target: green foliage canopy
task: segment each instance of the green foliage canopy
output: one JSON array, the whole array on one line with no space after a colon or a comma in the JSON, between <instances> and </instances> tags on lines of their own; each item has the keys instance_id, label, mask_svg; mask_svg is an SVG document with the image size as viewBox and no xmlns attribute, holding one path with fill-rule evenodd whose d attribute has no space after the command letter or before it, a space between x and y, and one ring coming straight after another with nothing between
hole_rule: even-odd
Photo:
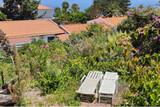
<instances>
[{"instance_id":1,"label":"green foliage canopy","mask_svg":"<svg viewBox=\"0 0 160 107\"><path fill-rule=\"evenodd\" d=\"M140 7L130 9L127 13L128 17L127 20L125 20L122 24L118 26L118 30L120 30L124 32L127 31L127 32L134 31L140 27L143 27L148 24L152 22L153 22L153 16L157 16L156 15L158 12L155 11L155 9L148 7L149 8L145 8L142 6L138 6Z\"/></svg>"},{"instance_id":2,"label":"green foliage canopy","mask_svg":"<svg viewBox=\"0 0 160 107\"><path fill-rule=\"evenodd\" d=\"M22 20L35 19L37 16L37 12L38 6L40 2L39 0L3 0L4 4L3 6L5 7L1 10L7 15L8 20L9 19L18 20Z\"/></svg>"},{"instance_id":3,"label":"green foliage canopy","mask_svg":"<svg viewBox=\"0 0 160 107\"><path fill-rule=\"evenodd\" d=\"M114 16L125 15L128 9L130 4L130 0L94 0L94 3L93 4L87 11L88 16L91 16L91 18L95 18L102 15L107 16Z\"/></svg>"},{"instance_id":4,"label":"green foliage canopy","mask_svg":"<svg viewBox=\"0 0 160 107\"><path fill-rule=\"evenodd\" d=\"M71 9L70 8L69 3L67 2L63 2L62 4L62 8L57 7L56 9L55 7L55 21L58 23L84 23L86 22L88 18L84 12L81 12L79 7L78 4L72 4Z\"/></svg>"}]
</instances>

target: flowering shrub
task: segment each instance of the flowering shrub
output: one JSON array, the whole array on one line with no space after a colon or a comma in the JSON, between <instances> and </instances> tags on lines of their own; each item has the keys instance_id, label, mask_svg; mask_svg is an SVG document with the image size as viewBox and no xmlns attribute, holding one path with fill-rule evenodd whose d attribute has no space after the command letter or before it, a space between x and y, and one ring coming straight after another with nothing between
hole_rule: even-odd
<instances>
[{"instance_id":1,"label":"flowering shrub","mask_svg":"<svg viewBox=\"0 0 160 107\"><path fill-rule=\"evenodd\" d=\"M118 25L118 30L122 30L123 32L125 31L129 32L131 31L135 31L137 28L142 27L143 27L147 24L148 24L153 21L154 16L156 16L156 14L154 10L155 9L149 8L133 8L135 9L130 9L127 13L128 19L123 22L119 27Z\"/></svg>"},{"instance_id":2,"label":"flowering shrub","mask_svg":"<svg viewBox=\"0 0 160 107\"><path fill-rule=\"evenodd\" d=\"M138 54L151 54L159 52L160 48L160 30L159 32L160 24L160 17L158 17L154 16L153 19L154 20L153 23L148 25L143 28L139 28L136 32L131 35L131 40L133 45L137 50Z\"/></svg>"}]
</instances>

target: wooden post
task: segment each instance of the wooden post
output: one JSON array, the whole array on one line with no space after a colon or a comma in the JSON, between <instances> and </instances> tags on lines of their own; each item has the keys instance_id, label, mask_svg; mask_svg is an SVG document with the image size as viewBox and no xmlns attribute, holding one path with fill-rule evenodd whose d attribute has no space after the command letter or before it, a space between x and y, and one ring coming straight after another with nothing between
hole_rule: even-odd
<instances>
[{"instance_id":1,"label":"wooden post","mask_svg":"<svg viewBox=\"0 0 160 107\"><path fill-rule=\"evenodd\" d=\"M2 85L4 85L5 84L3 71L1 71L1 75Z\"/></svg>"}]
</instances>

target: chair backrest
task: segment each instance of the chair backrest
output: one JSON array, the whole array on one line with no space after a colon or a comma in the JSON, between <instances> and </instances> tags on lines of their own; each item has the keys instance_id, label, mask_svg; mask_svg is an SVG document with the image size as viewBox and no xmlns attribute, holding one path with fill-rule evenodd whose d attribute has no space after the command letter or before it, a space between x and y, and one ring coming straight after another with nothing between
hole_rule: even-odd
<instances>
[{"instance_id":1,"label":"chair backrest","mask_svg":"<svg viewBox=\"0 0 160 107\"><path fill-rule=\"evenodd\" d=\"M81 94L90 95L95 95L98 88L98 85L100 82L101 79L102 81L103 73L99 71L90 71L86 77L84 79L83 77L81 81L83 81L81 84L80 88L78 89L77 93Z\"/></svg>"},{"instance_id":2,"label":"chair backrest","mask_svg":"<svg viewBox=\"0 0 160 107\"><path fill-rule=\"evenodd\" d=\"M103 73L99 71L90 71L87 76L86 78L94 79L97 80L98 78L98 80L102 79L103 75Z\"/></svg>"}]
</instances>

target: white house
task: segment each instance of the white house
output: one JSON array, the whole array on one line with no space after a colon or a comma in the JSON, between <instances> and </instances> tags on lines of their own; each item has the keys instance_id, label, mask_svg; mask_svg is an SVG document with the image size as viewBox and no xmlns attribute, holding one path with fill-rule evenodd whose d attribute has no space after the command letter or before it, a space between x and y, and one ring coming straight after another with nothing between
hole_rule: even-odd
<instances>
[{"instance_id":1,"label":"white house","mask_svg":"<svg viewBox=\"0 0 160 107\"><path fill-rule=\"evenodd\" d=\"M10 21L0 21L0 30L3 32L10 43L12 45L16 45L18 47L22 46L24 44L31 43L33 41L42 40L46 42L48 42L56 38L58 38L63 41L69 38L67 32L54 22L52 20L46 19L40 19L38 20L28 20Z\"/></svg>"},{"instance_id":2,"label":"white house","mask_svg":"<svg viewBox=\"0 0 160 107\"><path fill-rule=\"evenodd\" d=\"M54 9L51 8L40 4L38 7L38 18L43 18L52 19L54 15Z\"/></svg>"}]
</instances>

